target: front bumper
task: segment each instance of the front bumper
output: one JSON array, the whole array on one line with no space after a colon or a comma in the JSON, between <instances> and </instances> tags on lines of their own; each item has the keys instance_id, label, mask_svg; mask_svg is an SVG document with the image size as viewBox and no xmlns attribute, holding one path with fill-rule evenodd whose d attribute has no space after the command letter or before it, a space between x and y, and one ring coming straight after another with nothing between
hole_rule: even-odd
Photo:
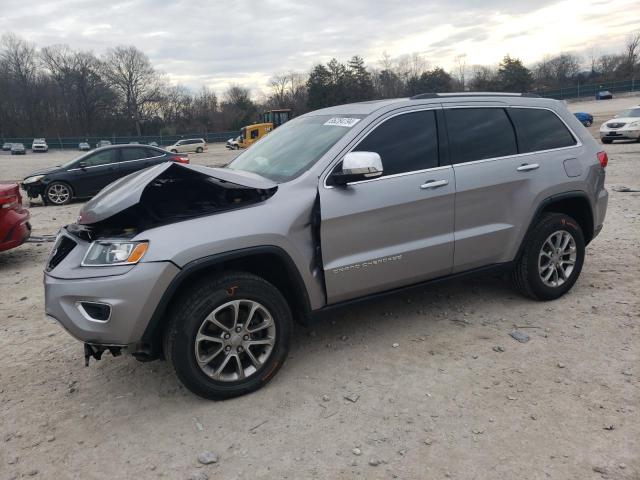
<instances>
[{"instance_id":1,"label":"front bumper","mask_svg":"<svg viewBox=\"0 0 640 480\"><path fill-rule=\"evenodd\" d=\"M41 182L37 182L33 183L27 184L22 183L21 185L22 189L26 192L29 198L36 198L42 195L44 195L45 187Z\"/></svg>"},{"instance_id":2,"label":"front bumper","mask_svg":"<svg viewBox=\"0 0 640 480\"><path fill-rule=\"evenodd\" d=\"M170 262L140 263L125 273L118 275L76 279L64 279L55 277L48 273L44 274L45 300L45 313L59 323L74 337L83 342L98 345L125 346L136 344L141 340L146 327L168 286L180 269ZM107 304L112 308L109 318L105 321L92 320L81 307L81 302Z\"/></svg>"},{"instance_id":3,"label":"front bumper","mask_svg":"<svg viewBox=\"0 0 640 480\"><path fill-rule=\"evenodd\" d=\"M600 138L615 139L624 139L637 140L640 136L640 127L636 127L626 128L624 127L616 129L611 129L606 127L600 128Z\"/></svg>"}]
</instances>

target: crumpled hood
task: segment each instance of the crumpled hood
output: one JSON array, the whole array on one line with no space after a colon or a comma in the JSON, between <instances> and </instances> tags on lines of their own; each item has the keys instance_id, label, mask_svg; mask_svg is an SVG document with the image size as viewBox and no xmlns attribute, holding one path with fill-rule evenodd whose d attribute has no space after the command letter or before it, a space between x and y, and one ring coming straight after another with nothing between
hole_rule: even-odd
<instances>
[{"instance_id":1,"label":"crumpled hood","mask_svg":"<svg viewBox=\"0 0 640 480\"><path fill-rule=\"evenodd\" d=\"M158 177L166 173L170 174L173 168L178 174L183 169L226 182L240 186L260 190L268 190L278 188L276 183L261 176L253 173L225 168L217 168L194 165L187 165L169 161L131 174L110 184L84 205L79 214L78 224L87 225L102 221L140 202L143 193L146 187Z\"/></svg>"}]
</instances>

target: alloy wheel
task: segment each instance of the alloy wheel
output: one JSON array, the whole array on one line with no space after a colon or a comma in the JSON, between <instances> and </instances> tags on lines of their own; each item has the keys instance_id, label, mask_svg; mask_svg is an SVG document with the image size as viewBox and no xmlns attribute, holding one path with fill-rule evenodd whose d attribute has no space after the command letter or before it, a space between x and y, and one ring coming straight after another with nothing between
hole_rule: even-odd
<instances>
[{"instance_id":1,"label":"alloy wheel","mask_svg":"<svg viewBox=\"0 0 640 480\"><path fill-rule=\"evenodd\" d=\"M195 340L195 355L198 366L207 376L218 381L229 382L243 380L255 374L264 364L271 354L276 340L276 327L271 313L261 304L253 300L243 299L227 302L213 310L204 320L198 330Z\"/></svg>"},{"instance_id":2,"label":"alloy wheel","mask_svg":"<svg viewBox=\"0 0 640 480\"><path fill-rule=\"evenodd\" d=\"M58 183L50 186L47 192L47 197L52 203L60 205L63 204L69 200L71 193L68 187L62 184L58 184Z\"/></svg>"},{"instance_id":3,"label":"alloy wheel","mask_svg":"<svg viewBox=\"0 0 640 480\"><path fill-rule=\"evenodd\" d=\"M550 234L542 245L538 258L538 271L540 278L545 285L549 287L558 287L564 284L569 278L574 270L577 257L577 251L575 239L570 233L564 230L560 230Z\"/></svg>"}]
</instances>

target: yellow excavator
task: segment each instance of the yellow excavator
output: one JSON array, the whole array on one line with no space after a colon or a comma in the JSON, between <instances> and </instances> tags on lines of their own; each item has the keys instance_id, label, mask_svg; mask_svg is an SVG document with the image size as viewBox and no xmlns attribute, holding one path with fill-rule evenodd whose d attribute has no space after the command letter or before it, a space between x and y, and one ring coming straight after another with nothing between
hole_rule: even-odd
<instances>
[{"instance_id":1,"label":"yellow excavator","mask_svg":"<svg viewBox=\"0 0 640 480\"><path fill-rule=\"evenodd\" d=\"M228 139L226 146L229 149L234 149L247 148L254 143L266 135L274 129L291 119L291 109L274 109L262 113L261 123L256 123L248 126L242 127L240 136L235 139Z\"/></svg>"}]
</instances>

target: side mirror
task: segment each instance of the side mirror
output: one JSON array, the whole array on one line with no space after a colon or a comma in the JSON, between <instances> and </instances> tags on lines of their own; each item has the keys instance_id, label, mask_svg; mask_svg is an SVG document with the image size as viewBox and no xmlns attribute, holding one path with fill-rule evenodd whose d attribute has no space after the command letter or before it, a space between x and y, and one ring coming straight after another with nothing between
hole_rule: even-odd
<instances>
[{"instance_id":1,"label":"side mirror","mask_svg":"<svg viewBox=\"0 0 640 480\"><path fill-rule=\"evenodd\" d=\"M88 166L87 165L86 162L81 162L78 164L79 168L84 169Z\"/></svg>"},{"instance_id":2,"label":"side mirror","mask_svg":"<svg viewBox=\"0 0 640 480\"><path fill-rule=\"evenodd\" d=\"M335 172L332 176L333 182L337 185L345 185L351 182L360 181L375 178L381 176L383 172L382 160L379 154L375 152L350 152L345 155L342 162L342 167L341 171Z\"/></svg>"}]
</instances>

